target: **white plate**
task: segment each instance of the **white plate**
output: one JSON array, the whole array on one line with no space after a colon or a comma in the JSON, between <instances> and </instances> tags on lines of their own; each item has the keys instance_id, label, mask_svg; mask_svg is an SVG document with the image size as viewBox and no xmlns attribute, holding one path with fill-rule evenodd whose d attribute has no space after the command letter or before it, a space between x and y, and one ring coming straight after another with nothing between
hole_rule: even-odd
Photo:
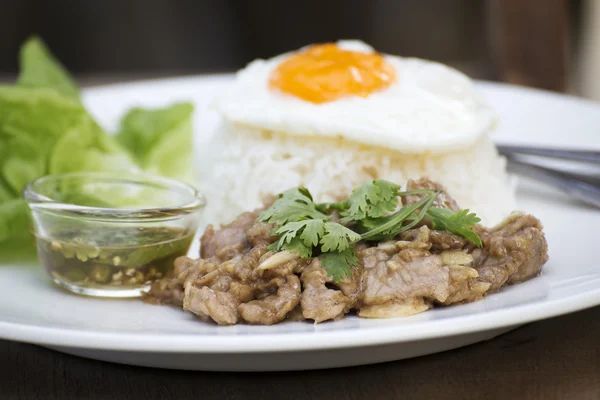
<instances>
[{"instance_id":1,"label":"white plate","mask_svg":"<svg viewBox=\"0 0 600 400\"><path fill-rule=\"evenodd\" d=\"M532 182L521 180L518 193L519 207L537 215L544 223L550 250L550 259L542 276L471 304L438 309L407 318L371 320L348 317L341 321L316 325L298 322L267 327L242 325L222 327L200 322L191 315L170 307L150 306L136 300L102 300L71 295L55 288L39 267L0 266L0 338L40 344L66 352L92 358L139 365L172 368L206 370L283 370L324 368L365 364L407 358L449 349L491 338L521 324L566 313L600 304L600 270L594 246L600 221L600 212L572 201L564 195ZM494 136L501 142L558 145L600 149L600 107L589 102L539 91L494 84L479 84L502 118L502 124ZM104 126L115 127L121 112L135 104L157 106L180 100L193 100L198 106L197 120L198 146L202 146L202 133L210 129L216 117L204 109L213 92L223 86L228 76L173 79L96 88L85 91L85 101Z\"/></svg>"}]
</instances>

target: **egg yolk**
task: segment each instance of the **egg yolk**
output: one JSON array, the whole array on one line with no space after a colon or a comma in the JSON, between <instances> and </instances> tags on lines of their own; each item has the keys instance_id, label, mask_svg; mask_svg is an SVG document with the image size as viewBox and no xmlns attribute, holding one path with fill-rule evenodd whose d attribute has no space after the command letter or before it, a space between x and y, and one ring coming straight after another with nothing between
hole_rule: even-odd
<instances>
[{"instance_id":1,"label":"egg yolk","mask_svg":"<svg viewBox=\"0 0 600 400\"><path fill-rule=\"evenodd\" d=\"M318 104L334 101L341 98L352 96L366 97L373 92L384 89L396 81L396 72L394 67L387 62L380 53L366 53L341 49L335 44L330 43L313 46L294 55L282 62L271 74L269 81L269 86L307 101Z\"/></svg>"}]
</instances>

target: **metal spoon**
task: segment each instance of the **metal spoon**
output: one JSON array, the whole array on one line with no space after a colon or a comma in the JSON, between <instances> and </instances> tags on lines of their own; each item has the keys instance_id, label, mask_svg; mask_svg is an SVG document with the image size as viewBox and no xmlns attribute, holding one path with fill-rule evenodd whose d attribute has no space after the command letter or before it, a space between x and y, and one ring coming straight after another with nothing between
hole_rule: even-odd
<instances>
[{"instance_id":1,"label":"metal spoon","mask_svg":"<svg viewBox=\"0 0 600 400\"><path fill-rule=\"evenodd\" d=\"M524 146L506 145L497 145L499 152L506 155L515 154L532 155L552 158L569 160L590 163L600 165L600 151L573 150L569 150L554 148L545 148Z\"/></svg>"},{"instance_id":2,"label":"metal spoon","mask_svg":"<svg viewBox=\"0 0 600 400\"><path fill-rule=\"evenodd\" d=\"M557 188L563 191L570 196L593 206L600 208L600 185L594 183L588 178L582 175L557 170L539 166L525 162L519 159L514 153L502 152L508 160L508 170L540 181ZM575 155L578 161L582 161L579 155ZM585 157L589 160L589 156ZM560 153L564 155L567 153ZM568 158L573 160L575 158Z\"/></svg>"}]
</instances>

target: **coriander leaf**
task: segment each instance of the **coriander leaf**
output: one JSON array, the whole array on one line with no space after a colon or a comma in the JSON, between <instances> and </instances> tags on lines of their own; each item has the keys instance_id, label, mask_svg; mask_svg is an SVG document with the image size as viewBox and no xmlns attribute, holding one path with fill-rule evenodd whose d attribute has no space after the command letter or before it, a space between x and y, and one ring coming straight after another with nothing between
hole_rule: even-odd
<instances>
[{"instance_id":1,"label":"coriander leaf","mask_svg":"<svg viewBox=\"0 0 600 400\"><path fill-rule=\"evenodd\" d=\"M427 209L433 202L439 193L433 193L426 196L416 203L404 206L397 212L388 216L373 220L368 220L369 225L373 227L362 234L360 238L371 241L377 241L387 239L396 235L404 230L403 223L412 216L417 209L422 208Z\"/></svg>"},{"instance_id":2,"label":"coriander leaf","mask_svg":"<svg viewBox=\"0 0 600 400\"><path fill-rule=\"evenodd\" d=\"M289 243L292 239L300 235L300 231L304 228L303 222L289 222L275 230L275 234L280 235L279 241L281 241L281 244Z\"/></svg>"},{"instance_id":3,"label":"coriander leaf","mask_svg":"<svg viewBox=\"0 0 600 400\"><path fill-rule=\"evenodd\" d=\"M366 218L360 221L360 225L363 229L364 232L372 230L382 225L387 223L395 218L399 213L403 212L402 209L397 212L384 217L374 218Z\"/></svg>"},{"instance_id":4,"label":"coriander leaf","mask_svg":"<svg viewBox=\"0 0 600 400\"><path fill-rule=\"evenodd\" d=\"M338 223L326 222L324 228L326 233L321 237L320 244L321 242L323 252L338 251L345 251L351 244L360 240L361 236L357 233Z\"/></svg>"},{"instance_id":5,"label":"coriander leaf","mask_svg":"<svg viewBox=\"0 0 600 400\"><path fill-rule=\"evenodd\" d=\"M319 239L324 235L325 225L324 220L320 219L310 220L302 221L304 224L304 228L301 235L301 238L304 244L309 247L314 247L319 243Z\"/></svg>"},{"instance_id":6,"label":"coriander leaf","mask_svg":"<svg viewBox=\"0 0 600 400\"><path fill-rule=\"evenodd\" d=\"M279 195L279 198L266 210L260 214L259 221L264 221L281 225L291 222L296 222L305 219L320 219L327 220L328 216L318 211L316 208L309 191L305 188L294 188L286 191Z\"/></svg>"},{"instance_id":7,"label":"coriander leaf","mask_svg":"<svg viewBox=\"0 0 600 400\"><path fill-rule=\"evenodd\" d=\"M312 253L312 248L318 244L320 238L324 233L324 222L322 219L306 220L295 222L289 222L274 231L275 234L281 236L271 249L275 251L286 250L294 251L298 253L303 257L309 257Z\"/></svg>"},{"instance_id":8,"label":"coriander leaf","mask_svg":"<svg viewBox=\"0 0 600 400\"><path fill-rule=\"evenodd\" d=\"M421 209L418 214L412 213L407 217L405 221L410 223L404 225L400 228L395 230L394 235L396 235L401 232L407 231L417 225L425 216L428 210L430 209L440 192L437 192L430 197L430 198Z\"/></svg>"},{"instance_id":9,"label":"coriander leaf","mask_svg":"<svg viewBox=\"0 0 600 400\"><path fill-rule=\"evenodd\" d=\"M300 238L307 247L315 247L319 242L319 238L323 236L325 227L325 222L321 219L316 219L312 220L306 220L295 222L289 222L274 231L276 235L281 235L280 240L284 243L289 243L294 238Z\"/></svg>"},{"instance_id":10,"label":"coriander leaf","mask_svg":"<svg viewBox=\"0 0 600 400\"><path fill-rule=\"evenodd\" d=\"M397 200L396 198L400 189L400 185L398 185L392 182L381 179L378 179L373 182L379 189L379 196L382 202L392 202L388 205L395 207L397 204ZM378 217L375 215L369 215L372 217Z\"/></svg>"},{"instance_id":11,"label":"coriander leaf","mask_svg":"<svg viewBox=\"0 0 600 400\"><path fill-rule=\"evenodd\" d=\"M281 239L280 237L277 241L272 243L267 246L267 249L274 252L280 251L283 244L281 241Z\"/></svg>"},{"instance_id":12,"label":"coriander leaf","mask_svg":"<svg viewBox=\"0 0 600 400\"><path fill-rule=\"evenodd\" d=\"M398 202L397 197L400 186L385 180L379 179L364 184L354 189L347 201L348 209L341 213L343 217L342 222L358 221L368 217L371 218L379 218L394 210Z\"/></svg>"},{"instance_id":13,"label":"coriander leaf","mask_svg":"<svg viewBox=\"0 0 600 400\"><path fill-rule=\"evenodd\" d=\"M282 236L275 242L271 244L267 247L269 250L277 252L278 251L287 250L298 253L302 258L306 258L312 256L312 248L305 245L301 239L295 237L291 239L287 242Z\"/></svg>"},{"instance_id":14,"label":"coriander leaf","mask_svg":"<svg viewBox=\"0 0 600 400\"><path fill-rule=\"evenodd\" d=\"M313 200L312 196L308 189L303 187L289 189L280 194L278 197L288 200L301 202L303 203L310 204Z\"/></svg>"},{"instance_id":15,"label":"coriander leaf","mask_svg":"<svg viewBox=\"0 0 600 400\"><path fill-rule=\"evenodd\" d=\"M324 213L328 213L334 210L341 211L346 211L348 206L346 201L339 201L341 202L327 203L320 203L316 205L317 210Z\"/></svg>"},{"instance_id":16,"label":"coriander leaf","mask_svg":"<svg viewBox=\"0 0 600 400\"><path fill-rule=\"evenodd\" d=\"M304 244L303 241L298 238L293 238L290 242L282 245L280 250L286 250L297 253L299 254L301 258L307 258L312 256L312 247L309 247Z\"/></svg>"},{"instance_id":17,"label":"coriander leaf","mask_svg":"<svg viewBox=\"0 0 600 400\"><path fill-rule=\"evenodd\" d=\"M298 187L297 189L299 194L300 194L305 197L309 198L312 203L313 199L313 198L310 192L307 188L303 187Z\"/></svg>"},{"instance_id":18,"label":"coriander leaf","mask_svg":"<svg viewBox=\"0 0 600 400\"><path fill-rule=\"evenodd\" d=\"M338 252L329 252L321 254L319 258L322 267L326 270L328 275L336 282L341 281L344 277L348 277L352 275L352 267L358 265L358 260L355 255L353 248L347 248L346 250Z\"/></svg>"},{"instance_id":19,"label":"coriander leaf","mask_svg":"<svg viewBox=\"0 0 600 400\"><path fill-rule=\"evenodd\" d=\"M463 237L472 243L479 247L482 247L482 241L478 234L469 228L475 225L481 221L479 217L474 213L469 213L469 209L464 209L454 212L445 208L430 208L427 212L427 216L432 220L433 228L439 230L444 230Z\"/></svg>"}]
</instances>

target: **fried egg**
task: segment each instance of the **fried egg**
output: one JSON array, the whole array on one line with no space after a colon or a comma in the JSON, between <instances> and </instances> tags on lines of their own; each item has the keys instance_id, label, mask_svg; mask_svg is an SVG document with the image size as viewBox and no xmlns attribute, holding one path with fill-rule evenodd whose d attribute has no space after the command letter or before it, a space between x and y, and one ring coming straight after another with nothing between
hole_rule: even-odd
<instances>
[{"instance_id":1,"label":"fried egg","mask_svg":"<svg viewBox=\"0 0 600 400\"><path fill-rule=\"evenodd\" d=\"M377 53L373 48L360 41L341 41L334 44L314 45L266 60L256 60L237 73L232 84L215 98L213 106L227 121L262 130L297 136L338 138L374 146L379 146L405 153L438 153L462 149L474 143L495 125L496 115L477 91L472 81L464 74L440 63Z\"/></svg>"}]
</instances>

